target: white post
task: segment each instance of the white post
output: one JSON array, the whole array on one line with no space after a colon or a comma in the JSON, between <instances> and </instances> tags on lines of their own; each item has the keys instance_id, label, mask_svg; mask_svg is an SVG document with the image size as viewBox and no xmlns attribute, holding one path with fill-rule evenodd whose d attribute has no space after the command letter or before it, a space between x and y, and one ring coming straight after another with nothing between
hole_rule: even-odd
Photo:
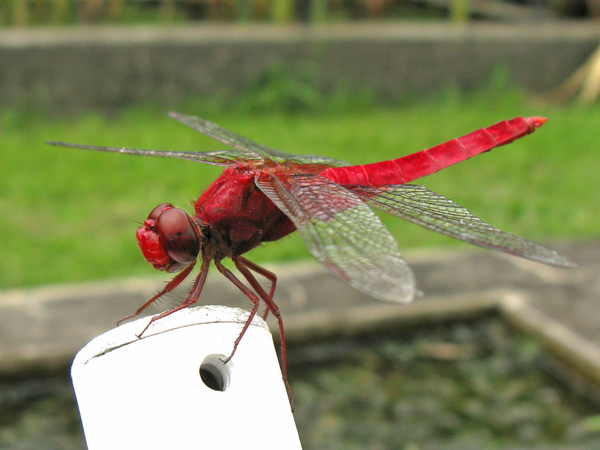
<instances>
[{"instance_id":1,"label":"white post","mask_svg":"<svg viewBox=\"0 0 600 450\"><path fill-rule=\"evenodd\" d=\"M94 339L77 354L72 366L72 378L88 447L92 450L137 449L232 449L249 448L272 449L302 449L298 436L271 335L264 321L257 317L246 332L232 360L225 364L220 361L231 353L233 344L248 316L247 312L237 309L215 306L186 309L158 321L139 339L135 335L143 330L149 317L125 324Z\"/></svg>"}]
</instances>

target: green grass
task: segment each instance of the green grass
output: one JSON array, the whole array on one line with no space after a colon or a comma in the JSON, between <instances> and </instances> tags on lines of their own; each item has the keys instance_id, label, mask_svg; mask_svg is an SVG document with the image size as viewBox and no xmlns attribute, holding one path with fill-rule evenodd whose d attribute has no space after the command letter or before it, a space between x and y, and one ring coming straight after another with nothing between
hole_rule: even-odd
<instances>
[{"instance_id":1,"label":"green grass","mask_svg":"<svg viewBox=\"0 0 600 450\"><path fill-rule=\"evenodd\" d=\"M403 106L382 106L368 105L300 108L291 114L284 109L224 109L199 103L181 112L201 115L264 144L290 152L325 154L359 164L394 158L426 148L502 120L521 115L545 115L551 120L532 136L450 168L420 181L430 188L462 204L483 219L510 232L539 240L597 238L600 224L598 133L600 121L600 109L567 108L532 105L513 89L502 93L493 90L464 98L450 89L446 94L427 100L409 102ZM71 119L45 118L36 114L5 110L0 115L0 192L2 257L0 288L50 283L145 275L155 272L142 256L135 239L135 231L153 207L165 200L187 208L221 171L217 168L185 161L130 157L47 146L45 140L158 149L206 150L223 148L217 143L169 119L165 112L152 107L131 109L109 119L94 113ZM451 245L456 242L394 218L384 219L402 248ZM258 262L284 261L311 257L298 237L293 236L257 249L249 255Z\"/></svg>"}]
</instances>

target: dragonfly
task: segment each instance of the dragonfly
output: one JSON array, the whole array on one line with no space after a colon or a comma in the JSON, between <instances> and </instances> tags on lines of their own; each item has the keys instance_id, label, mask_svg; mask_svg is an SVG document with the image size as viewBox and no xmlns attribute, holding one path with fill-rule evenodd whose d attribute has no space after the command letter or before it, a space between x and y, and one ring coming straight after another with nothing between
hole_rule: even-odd
<instances>
[{"instance_id":1,"label":"dragonfly","mask_svg":"<svg viewBox=\"0 0 600 450\"><path fill-rule=\"evenodd\" d=\"M362 165L352 165L342 160L311 154L291 154L262 145L207 120L174 112L169 115L185 125L225 145L228 149L199 152L165 151L85 145L51 141L51 145L140 156L176 158L225 167L224 171L195 202L193 216L169 203L163 203L154 208L137 232L137 238L144 256L157 270L178 274L133 314L121 319L119 323L139 315L160 298L180 285L199 263L200 268L187 297L177 306L153 317L138 336L142 336L152 323L196 303L200 297L211 263L246 296L252 301L253 307L224 364L231 359L263 301L265 306L263 319L270 313L277 319L281 343L283 380L293 406L287 373L287 356L282 315L274 300L277 278L274 273L244 257L245 253L265 242L276 241L297 230L312 255L332 273L350 285L368 295L387 302L409 303L417 293L415 277L402 255L395 240L372 209L380 210L439 233L473 244L553 266L574 267L573 262L540 244L501 230L485 222L455 202L422 186L410 182L532 133L547 121L542 117L519 117L492 125L434 147L392 160ZM247 285L221 262L229 257ZM268 290L262 286L256 275L266 278Z\"/></svg>"}]
</instances>

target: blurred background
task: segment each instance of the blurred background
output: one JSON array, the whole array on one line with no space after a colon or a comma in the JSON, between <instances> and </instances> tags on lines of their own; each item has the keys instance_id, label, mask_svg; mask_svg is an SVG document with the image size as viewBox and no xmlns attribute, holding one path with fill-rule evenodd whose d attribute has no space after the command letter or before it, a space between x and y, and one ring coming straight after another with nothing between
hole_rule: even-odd
<instances>
[{"instance_id":1,"label":"blurred background","mask_svg":"<svg viewBox=\"0 0 600 450\"><path fill-rule=\"evenodd\" d=\"M191 211L191 204L221 171L183 161L125 157L47 146L45 140L168 150L212 151L223 147L168 118L170 109L204 117L261 143L287 152L322 154L357 164L397 158L513 117L538 115L550 118L544 127L522 141L440 172L421 183L463 205L489 223L528 238L568 249L594 245L600 234L598 131L600 120L600 1L594 0L48 0L3 0L0 4L0 232L0 288L10 292L83 282L142 277L156 282L167 279L144 260L135 241L135 231L153 207L167 201ZM475 323L451 323L390 336L321 343L312 354L298 344L297 362L318 354L320 373L297 366L297 421L305 448L544 448L593 448L600 445L598 406L575 397L558 385L550 385L539 361L545 349L537 342L514 333L492 317ZM5 367L0 404L0 448L85 448L65 367L50 374L36 370L26 375ZM393 218L381 217L404 251L466 249L464 245ZM251 260L273 267L312 258L296 235L252 251ZM431 341L454 344L457 357L437 357ZM410 365L420 383L411 380L400 386L395 373ZM338 353L342 344L344 350L338 364L324 356ZM360 382L384 388L376 392L357 387ZM340 392L340 398L323 397L323 392ZM328 404L315 412L316 398ZM446 367L447 359L460 361L458 366ZM450 374L440 381L440 369Z\"/></svg>"},{"instance_id":2,"label":"blurred background","mask_svg":"<svg viewBox=\"0 0 600 450\"><path fill-rule=\"evenodd\" d=\"M236 22L285 23L346 22L372 20L450 20L456 22L465 22L472 19L481 20L501 19L519 21L543 18L573 18L582 19L598 17L600 7L595 0L518 1L513 2L422 0L280 0L113 0L7 0L2 7L2 21L4 26L18 26L110 23L117 24L147 24L205 22Z\"/></svg>"}]
</instances>

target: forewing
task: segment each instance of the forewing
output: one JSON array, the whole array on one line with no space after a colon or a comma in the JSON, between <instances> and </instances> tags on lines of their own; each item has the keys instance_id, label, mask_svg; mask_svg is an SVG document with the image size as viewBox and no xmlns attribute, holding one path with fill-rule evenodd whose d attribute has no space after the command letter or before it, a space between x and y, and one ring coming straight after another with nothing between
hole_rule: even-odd
<instances>
[{"instance_id":1,"label":"forewing","mask_svg":"<svg viewBox=\"0 0 600 450\"><path fill-rule=\"evenodd\" d=\"M402 257L395 240L368 205L364 203L358 195L328 179L317 175L294 175L285 177L263 176L258 175L255 180L259 188L292 220L311 253L333 273L357 289L379 299L394 302L410 302L415 294L415 282L412 272Z\"/></svg>"},{"instance_id":2,"label":"forewing","mask_svg":"<svg viewBox=\"0 0 600 450\"><path fill-rule=\"evenodd\" d=\"M47 141L47 144L58 146L91 150L127 154L131 155L176 158L201 162L219 166L232 166L241 161L247 161L246 154L233 149L231 150L204 152L159 151L155 150L136 149L120 147L104 147L53 141Z\"/></svg>"},{"instance_id":3,"label":"forewing","mask_svg":"<svg viewBox=\"0 0 600 450\"><path fill-rule=\"evenodd\" d=\"M477 245L493 249L542 263L562 267L572 267L576 265L556 252L537 243L503 231L485 222L455 202L420 185L404 184L400 185L364 186L350 186L353 191L362 196L367 203L376 208L431 230Z\"/></svg>"},{"instance_id":4,"label":"forewing","mask_svg":"<svg viewBox=\"0 0 600 450\"><path fill-rule=\"evenodd\" d=\"M262 145L236 133L207 120L192 116L171 112L169 115L183 124L232 148L246 155L246 159L251 159L259 161L265 158L282 163L288 161L297 164L321 164L329 166L346 166L350 164L347 162L327 157L315 155L299 155L287 153Z\"/></svg>"}]
</instances>

